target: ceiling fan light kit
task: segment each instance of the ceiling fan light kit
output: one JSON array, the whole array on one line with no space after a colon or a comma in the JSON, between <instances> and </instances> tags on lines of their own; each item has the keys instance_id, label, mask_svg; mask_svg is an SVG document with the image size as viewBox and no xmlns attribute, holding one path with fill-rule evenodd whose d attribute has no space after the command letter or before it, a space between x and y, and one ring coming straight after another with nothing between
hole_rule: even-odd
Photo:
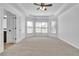
<instances>
[{"instance_id":1,"label":"ceiling fan light kit","mask_svg":"<svg viewBox=\"0 0 79 59\"><path fill-rule=\"evenodd\" d=\"M45 6L41 7L40 8L39 6L40 10L46 11L47 9L47 7Z\"/></svg>"},{"instance_id":2,"label":"ceiling fan light kit","mask_svg":"<svg viewBox=\"0 0 79 59\"><path fill-rule=\"evenodd\" d=\"M37 8L37 10L41 10L46 11L48 9L46 8L52 6L52 4L42 3L35 3L33 4L41 7Z\"/></svg>"}]
</instances>

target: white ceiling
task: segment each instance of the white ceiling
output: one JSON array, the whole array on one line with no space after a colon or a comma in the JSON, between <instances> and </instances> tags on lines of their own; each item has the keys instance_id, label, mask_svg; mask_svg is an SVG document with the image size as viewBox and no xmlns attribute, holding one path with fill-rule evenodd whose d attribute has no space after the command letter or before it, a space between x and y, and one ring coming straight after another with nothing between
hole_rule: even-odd
<instances>
[{"instance_id":1,"label":"white ceiling","mask_svg":"<svg viewBox=\"0 0 79 59\"><path fill-rule=\"evenodd\" d=\"M49 7L48 7L47 11L37 10L37 9L39 6L32 4L23 4L21 5L25 7L24 8L30 13L28 14L37 15L52 15L64 4L53 4L53 6Z\"/></svg>"},{"instance_id":2,"label":"white ceiling","mask_svg":"<svg viewBox=\"0 0 79 59\"><path fill-rule=\"evenodd\" d=\"M35 5L32 3L12 3L8 4L10 5L22 13L22 14L27 15L56 15L61 13L65 11L75 5L74 3L72 4L73 3L70 4L66 3L68 4L64 3L51 3L54 5L52 7L48 7L47 11L37 10L36 9L40 6Z\"/></svg>"}]
</instances>

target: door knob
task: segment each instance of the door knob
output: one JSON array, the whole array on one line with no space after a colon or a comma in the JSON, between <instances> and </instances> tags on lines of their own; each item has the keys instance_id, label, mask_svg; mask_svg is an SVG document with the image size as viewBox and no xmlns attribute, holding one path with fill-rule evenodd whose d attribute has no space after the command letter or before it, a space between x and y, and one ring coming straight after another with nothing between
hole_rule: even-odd
<instances>
[{"instance_id":1,"label":"door knob","mask_svg":"<svg viewBox=\"0 0 79 59\"><path fill-rule=\"evenodd\" d=\"M11 31L10 29L9 32Z\"/></svg>"}]
</instances>

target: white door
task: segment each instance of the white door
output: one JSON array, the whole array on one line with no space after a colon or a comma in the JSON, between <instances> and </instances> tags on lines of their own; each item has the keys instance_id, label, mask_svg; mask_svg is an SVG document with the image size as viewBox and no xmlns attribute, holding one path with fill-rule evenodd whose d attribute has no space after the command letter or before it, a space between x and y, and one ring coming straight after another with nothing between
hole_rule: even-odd
<instances>
[{"instance_id":1,"label":"white door","mask_svg":"<svg viewBox=\"0 0 79 59\"><path fill-rule=\"evenodd\" d=\"M7 14L7 43L15 43L16 41L16 19L15 15L9 12L5 13Z\"/></svg>"}]
</instances>

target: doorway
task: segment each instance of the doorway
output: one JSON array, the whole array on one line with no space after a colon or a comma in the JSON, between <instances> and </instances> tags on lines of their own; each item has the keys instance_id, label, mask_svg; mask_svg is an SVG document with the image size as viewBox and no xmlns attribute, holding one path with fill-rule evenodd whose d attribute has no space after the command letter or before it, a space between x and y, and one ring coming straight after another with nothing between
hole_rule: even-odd
<instances>
[{"instance_id":1,"label":"doorway","mask_svg":"<svg viewBox=\"0 0 79 59\"><path fill-rule=\"evenodd\" d=\"M4 10L4 22L3 20L4 24L3 28L4 26L4 32L3 30L4 34L4 47L5 49L13 45L16 41L16 15L6 10Z\"/></svg>"},{"instance_id":2,"label":"doorway","mask_svg":"<svg viewBox=\"0 0 79 59\"><path fill-rule=\"evenodd\" d=\"M7 31L4 31L4 43L8 42L7 41Z\"/></svg>"}]
</instances>

